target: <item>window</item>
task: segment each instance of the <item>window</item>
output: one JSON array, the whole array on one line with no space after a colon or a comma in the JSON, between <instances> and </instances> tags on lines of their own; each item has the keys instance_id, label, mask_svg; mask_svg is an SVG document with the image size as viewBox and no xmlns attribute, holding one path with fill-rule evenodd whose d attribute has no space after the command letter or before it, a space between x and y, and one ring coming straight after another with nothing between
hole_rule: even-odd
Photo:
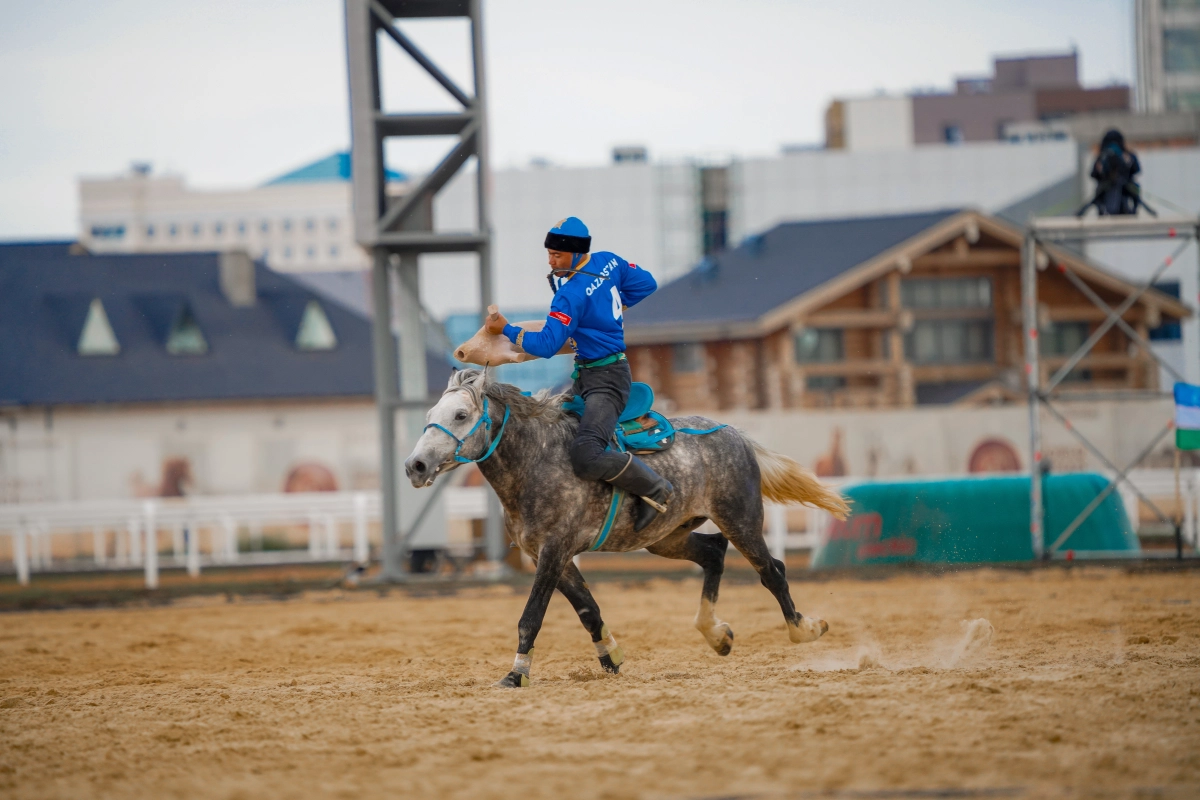
<instances>
[{"instance_id":1,"label":"window","mask_svg":"<svg viewBox=\"0 0 1200 800\"><path fill-rule=\"evenodd\" d=\"M1200 91L1174 90L1169 90L1166 95L1166 105L1168 110L1187 111L1193 111L1200 110Z\"/></svg>"},{"instance_id":2,"label":"window","mask_svg":"<svg viewBox=\"0 0 1200 800\"><path fill-rule=\"evenodd\" d=\"M152 224L146 226L146 238L152 238L155 234L155 226Z\"/></svg>"},{"instance_id":3,"label":"window","mask_svg":"<svg viewBox=\"0 0 1200 800\"><path fill-rule=\"evenodd\" d=\"M960 144L965 140L961 126L956 124L948 124L943 127L943 141L949 144Z\"/></svg>"},{"instance_id":4,"label":"window","mask_svg":"<svg viewBox=\"0 0 1200 800\"><path fill-rule=\"evenodd\" d=\"M91 234L93 238L104 239L116 239L123 238L125 231L125 227L122 223L115 225L93 225L91 229Z\"/></svg>"},{"instance_id":5,"label":"window","mask_svg":"<svg viewBox=\"0 0 1200 800\"><path fill-rule=\"evenodd\" d=\"M845 388L847 379L843 376L807 376L805 381L806 389L812 391L830 391Z\"/></svg>"},{"instance_id":6,"label":"window","mask_svg":"<svg viewBox=\"0 0 1200 800\"><path fill-rule=\"evenodd\" d=\"M705 367L705 349L703 343L681 343L673 345L672 352L672 371L676 373L693 373L703 371Z\"/></svg>"},{"instance_id":7,"label":"window","mask_svg":"<svg viewBox=\"0 0 1200 800\"><path fill-rule=\"evenodd\" d=\"M268 220L264 220L260 222L260 231L264 234L268 233L270 229L270 224Z\"/></svg>"},{"instance_id":8,"label":"window","mask_svg":"<svg viewBox=\"0 0 1200 800\"><path fill-rule=\"evenodd\" d=\"M337 245L331 245L329 249L329 254L331 258L336 258L339 253L339 249Z\"/></svg>"},{"instance_id":9,"label":"window","mask_svg":"<svg viewBox=\"0 0 1200 800\"><path fill-rule=\"evenodd\" d=\"M337 344L337 339L328 318L319 302L311 299L307 304L303 313L295 340L296 347L301 350L313 351L333 350Z\"/></svg>"},{"instance_id":10,"label":"window","mask_svg":"<svg viewBox=\"0 0 1200 800\"><path fill-rule=\"evenodd\" d=\"M1088 322L1053 322L1049 328L1040 333L1040 352L1045 356L1071 356L1080 348L1090 335L1090 327Z\"/></svg>"},{"instance_id":11,"label":"window","mask_svg":"<svg viewBox=\"0 0 1200 800\"><path fill-rule=\"evenodd\" d=\"M905 352L908 359L916 363L941 363L946 364L979 362L991 360L993 356L993 324L991 319L983 320L924 320L918 319L905 337Z\"/></svg>"},{"instance_id":12,"label":"window","mask_svg":"<svg viewBox=\"0 0 1200 800\"><path fill-rule=\"evenodd\" d=\"M247 228L246 222L243 220L239 220L237 224L237 232L239 236L244 236L246 232Z\"/></svg>"},{"instance_id":13,"label":"window","mask_svg":"<svg viewBox=\"0 0 1200 800\"><path fill-rule=\"evenodd\" d=\"M1181 326L1180 321L1163 319L1159 326L1149 331L1149 340L1154 341L1181 341ZM1180 285L1178 281L1168 281L1154 284L1154 288L1164 293L1177 298L1180 298Z\"/></svg>"},{"instance_id":14,"label":"window","mask_svg":"<svg viewBox=\"0 0 1200 800\"><path fill-rule=\"evenodd\" d=\"M1163 54L1164 68L1168 73L1189 72L1195 72L1200 71L1200 30L1193 28L1167 28L1163 34Z\"/></svg>"},{"instance_id":15,"label":"window","mask_svg":"<svg viewBox=\"0 0 1200 800\"><path fill-rule=\"evenodd\" d=\"M201 234L202 228L201 224L197 222L198 223L193 223L192 230L192 235L195 237L199 237Z\"/></svg>"},{"instance_id":16,"label":"window","mask_svg":"<svg viewBox=\"0 0 1200 800\"><path fill-rule=\"evenodd\" d=\"M316 229L316 221L311 218L306 221L305 226L307 231L311 232Z\"/></svg>"},{"instance_id":17,"label":"window","mask_svg":"<svg viewBox=\"0 0 1200 800\"><path fill-rule=\"evenodd\" d=\"M936 309L990 309L992 304L991 280L987 278L964 278L936 279L914 279L904 280L901 285L902 306L915 310Z\"/></svg>"},{"instance_id":18,"label":"window","mask_svg":"<svg viewBox=\"0 0 1200 800\"><path fill-rule=\"evenodd\" d=\"M338 230L338 220L335 218L330 218L328 221L328 229L332 232Z\"/></svg>"},{"instance_id":19,"label":"window","mask_svg":"<svg viewBox=\"0 0 1200 800\"><path fill-rule=\"evenodd\" d=\"M703 237L703 253L707 255L725 249L727 242L727 212L723 210L710 211L705 209L702 213Z\"/></svg>"},{"instance_id":20,"label":"window","mask_svg":"<svg viewBox=\"0 0 1200 800\"><path fill-rule=\"evenodd\" d=\"M840 361L844 358L843 331L839 329L816 329L811 328L798 331L795 335L795 359L797 363L824 363Z\"/></svg>"},{"instance_id":21,"label":"window","mask_svg":"<svg viewBox=\"0 0 1200 800\"><path fill-rule=\"evenodd\" d=\"M223 222L216 222L213 226L213 230L215 235L219 237L223 235L224 230L224 226Z\"/></svg>"},{"instance_id":22,"label":"window","mask_svg":"<svg viewBox=\"0 0 1200 800\"><path fill-rule=\"evenodd\" d=\"M285 219L282 224L282 228L285 233L289 233L292 228L292 221L289 219Z\"/></svg>"},{"instance_id":23,"label":"window","mask_svg":"<svg viewBox=\"0 0 1200 800\"><path fill-rule=\"evenodd\" d=\"M310 260L315 258L316 255L316 251L315 247L309 246L307 249L307 256Z\"/></svg>"},{"instance_id":24,"label":"window","mask_svg":"<svg viewBox=\"0 0 1200 800\"><path fill-rule=\"evenodd\" d=\"M90 302L85 320L76 347L78 354L84 356L94 356L117 355L120 351L120 346L106 314L103 304L99 298L94 298Z\"/></svg>"},{"instance_id":25,"label":"window","mask_svg":"<svg viewBox=\"0 0 1200 800\"><path fill-rule=\"evenodd\" d=\"M283 257L286 259L290 259L292 255L292 251L291 247L285 247L283 253Z\"/></svg>"},{"instance_id":26,"label":"window","mask_svg":"<svg viewBox=\"0 0 1200 800\"><path fill-rule=\"evenodd\" d=\"M169 236L173 238L178 235L178 226L175 224L171 224L169 227Z\"/></svg>"},{"instance_id":27,"label":"window","mask_svg":"<svg viewBox=\"0 0 1200 800\"><path fill-rule=\"evenodd\" d=\"M1053 322L1050 327L1039 334L1039 349L1043 356L1067 358L1074 355L1090 335L1090 325L1086 322ZM1077 366L1065 377L1065 381L1088 381L1092 379L1092 372Z\"/></svg>"},{"instance_id":28,"label":"window","mask_svg":"<svg viewBox=\"0 0 1200 800\"><path fill-rule=\"evenodd\" d=\"M172 355L202 355L206 353L208 348L206 340L188 305L185 304L179 309L167 338L166 349Z\"/></svg>"}]
</instances>

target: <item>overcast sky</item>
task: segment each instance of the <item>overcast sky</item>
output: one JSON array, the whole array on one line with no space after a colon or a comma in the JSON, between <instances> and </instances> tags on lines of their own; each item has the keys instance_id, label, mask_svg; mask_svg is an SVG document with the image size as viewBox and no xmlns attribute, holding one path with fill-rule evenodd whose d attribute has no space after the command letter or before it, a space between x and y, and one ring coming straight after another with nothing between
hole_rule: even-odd
<instances>
[{"instance_id":1,"label":"overcast sky","mask_svg":"<svg viewBox=\"0 0 1200 800\"><path fill-rule=\"evenodd\" d=\"M1132 14L1129 0L779 0L484 0L493 163L498 168L526 165L534 156L569 165L606 164L613 144L646 144L653 158L719 158L776 153L782 144L821 142L823 110L832 97L950 87L955 75L989 73L992 56L1078 49L1084 83L1132 82ZM197 187L247 187L350 144L341 0L215 0L183 4L161 0L48 0L6 4L0 32L0 238L76 235L78 177L119 173L135 160L151 161L157 171L177 172ZM389 106L435 110L452 107L403 55L389 56L383 85ZM411 22L407 30L470 90L465 26ZM426 168L445 144L389 150L391 166L410 171Z\"/></svg>"}]
</instances>

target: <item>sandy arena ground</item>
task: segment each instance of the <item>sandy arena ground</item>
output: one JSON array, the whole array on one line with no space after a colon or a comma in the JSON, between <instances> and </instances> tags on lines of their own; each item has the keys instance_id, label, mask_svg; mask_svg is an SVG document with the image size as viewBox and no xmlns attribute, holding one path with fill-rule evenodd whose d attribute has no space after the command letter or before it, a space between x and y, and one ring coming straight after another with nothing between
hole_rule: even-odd
<instances>
[{"instance_id":1,"label":"sandy arena ground","mask_svg":"<svg viewBox=\"0 0 1200 800\"><path fill-rule=\"evenodd\" d=\"M817 644L790 646L775 601L759 585L725 585L718 613L736 630L733 655L715 656L691 625L699 594L698 579L593 586L607 620L629 658L618 678L601 675L590 642L566 601L556 595L536 648L530 689L501 691L490 686L510 668L525 591L496 586L441 597L365 591L312 594L291 601L233 602L208 597L159 607L0 615L0 797L327 797L584 798L754 796L865 796L857 790L957 788L998 789L969 796L1074 797L1200 797L1200 572L1133 574L1098 567L1017 572L984 570L934 577L792 582L798 607L829 620L831 632Z\"/></svg>"}]
</instances>

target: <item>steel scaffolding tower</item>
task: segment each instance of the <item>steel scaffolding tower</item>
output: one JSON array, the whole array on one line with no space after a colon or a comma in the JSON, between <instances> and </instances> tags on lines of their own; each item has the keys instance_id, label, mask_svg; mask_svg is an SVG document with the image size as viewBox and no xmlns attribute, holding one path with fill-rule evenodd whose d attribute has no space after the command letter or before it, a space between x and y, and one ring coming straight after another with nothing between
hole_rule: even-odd
<instances>
[{"instance_id":1,"label":"steel scaffolding tower","mask_svg":"<svg viewBox=\"0 0 1200 800\"><path fill-rule=\"evenodd\" d=\"M438 484L402 534L395 414L404 410L412 436L419 430L419 412L429 407L418 278L418 256L423 253L472 252L479 254L481 313L492 300L485 76L480 0L345 0L345 13L352 141L352 175L356 241L372 253L376 398L380 432L383 539L382 579L395 580L403 576L406 542L429 517L443 482ZM394 42L453 98L461 109L450 113L386 113L381 103L379 45L382 35ZM400 20L419 18L464 18L469 21L475 92L469 96L399 28ZM387 197L383 142L390 137L456 136L458 141L440 163L401 198ZM438 233L433 224L433 198L473 155L476 161L477 230L465 233ZM493 500L486 533L489 559L498 560L503 553L503 534ZM393 291L397 298L395 318L392 303Z\"/></svg>"},{"instance_id":2,"label":"steel scaffolding tower","mask_svg":"<svg viewBox=\"0 0 1200 800\"><path fill-rule=\"evenodd\" d=\"M1074 426L1058 406L1054 390L1087 355L1112 327L1117 326L1138 346L1146 350L1156 364L1182 383L1186 379L1154 353L1149 343L1123 317L1153 285L1193 241L1200 240L1200 219L1190 217L1174 218L1102 217L1098 218L1052 217L1033 220L1027 230L1022 250L1023 332L1028 399L1030 446L1030 498L1032 547L1036 558L1055 558L1070 536L1123 481L1164 521L1174 524L1163 511L1128 480L1127 473L1143 461L1174 427L1169 419L1131 463L1119 467ZM1040 412L1043 407L1094 457L1114 474L1105 490L1086 506L1063 531L1054 533L1054 539L1046 546L1041 478L1044 470ZM1085 281L1054 255L1056 243L1135 239L1163 239L1180 241L1174 252L1160 263L1149 279L1114 308L1107 304ZM1038 273L1053 265L1067 280L1106 315L1104 320L1075 353L1042 385L1039 346ZM1088 392L1087 399L1116 399L1129 396L1129 392L1115 391Z\"/></svg>"}]
</instances>

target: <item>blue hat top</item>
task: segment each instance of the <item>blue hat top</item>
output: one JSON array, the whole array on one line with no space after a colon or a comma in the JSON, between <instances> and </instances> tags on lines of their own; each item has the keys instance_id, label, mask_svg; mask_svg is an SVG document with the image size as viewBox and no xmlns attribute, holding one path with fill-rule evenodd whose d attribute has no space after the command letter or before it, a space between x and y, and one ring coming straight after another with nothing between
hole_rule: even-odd
<instances>
[{"instance_id":1,"label":"blue hat top","mask_svg":"<svg viewBox=\"0 0 1200 800\"><path fill-rule=\"evenodd\" d=\"M587 227L578 217L570 216L558 222L555 226L551 228L550 233L565 236L584 238L591 237Z\"/></svg>"}]
</instances>

